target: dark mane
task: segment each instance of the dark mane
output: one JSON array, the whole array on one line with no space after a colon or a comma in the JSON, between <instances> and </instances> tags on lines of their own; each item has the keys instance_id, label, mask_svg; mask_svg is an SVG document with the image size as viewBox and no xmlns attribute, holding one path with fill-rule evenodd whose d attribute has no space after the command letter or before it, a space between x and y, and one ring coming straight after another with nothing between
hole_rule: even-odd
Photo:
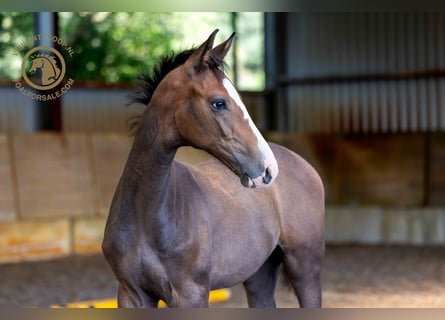
<instances>
[{"instance_id":1,"label":"dark mane","mask_svg":"<svg viewBox=\"0 0 445 320\"><path fill-rule=\"evenodd\" d=\"M163 57L160 63L155 67L151 73L140 73L137 79L137 87L132 94L129 95L129 104L138 103L147 106L151 100L153 94L159 84L166 75L174 69L185 63L185 62L192 54L197 49L188 49L190 50L185 50L177 54L171 54ZM139 113L138 115L134 115L127 119L127 125L131 134L135 134L138 129L140 122L141 116Z\"/></svg>"},{"instance_id":2,"label":"dark mane","mask_svg":"<svg viewBox=\"0 0 445 320\"><path fill-rule=\"evenodd\" d=\"M150 102L153 93L156 89L159 84L166 75L174 69L185 63L185 62L191 55L196 49L190 49L181 52L175 55L171 54L163 57L158 65L154 69L151 75L143 73L138 76L138 86L135 91L130 97L132 103L140 103L146 105Z\"/></svg>"}]
</instances>

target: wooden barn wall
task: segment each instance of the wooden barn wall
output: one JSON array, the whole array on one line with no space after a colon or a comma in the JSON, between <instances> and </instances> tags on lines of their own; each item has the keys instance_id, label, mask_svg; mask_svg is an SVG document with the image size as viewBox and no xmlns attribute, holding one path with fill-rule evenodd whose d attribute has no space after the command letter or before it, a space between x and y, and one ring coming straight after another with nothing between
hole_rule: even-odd
<instances>
[{"instance_id":1,"label":"wooden barn wall","mask_svg":"<svg viewBox=\"0 0 445 320\"><path fill-rule=\"evenodd\" d=\"M414 133L359 135L293 134L271 133L266 135L269 140L286 146L297 152L316 168L321 176L325 186L327 205L361 207L373 206L399 208L440 207L445 205L445 133Z\"/></svg>"},{"instance_id":2,"label":"wooden barn wall","mask_svg":"<svg viewBox=\"0 0 445 320\"><path fill-rule=\"evenodd\" d=\"M276 37L281 37L274 40L279 49L275 49L277 56L272 57L284 64L275 76L275 82L278 86L280 98L279 110L280 118L279 129L292 132L311 133L390 133L440 131L445 129L445 13L430 13L407 12L403 13L279 13L274 24Z\"/></svg>"}]
</instances>

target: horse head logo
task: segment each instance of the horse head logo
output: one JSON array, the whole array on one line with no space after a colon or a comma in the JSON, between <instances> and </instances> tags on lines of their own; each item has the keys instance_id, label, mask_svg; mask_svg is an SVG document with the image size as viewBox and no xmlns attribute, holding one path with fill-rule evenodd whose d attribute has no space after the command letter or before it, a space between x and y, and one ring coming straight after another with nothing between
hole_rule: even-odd
<instances>
[{"instance_id":1,"label":"horse head logo","mask_svg":"<svg viewBox=\"0 0 445 320\"><path fill-rule=\"evenodd\" d=\"M29 73L32 74L36 73L37 70L40 69L40 84L43 86L47 86L52 84L58 80L61 74L61 70L57 65L57 60L53 55L44 53L46 54L38 54L34 57L32 61L31 68L29 69Z\"/></svg>"},{"instance_id":2,"label":"horse head logo","mask_svg":"<svg viewBox=\"0 0 445 320\"><path fill-rule=\"evenodd\" d=\"M61 53L54 48L47 46L36 46L27 52L22 60L22 76L26 83L31 87L37 90L49 90L55 88L63 81L66 70L66 63ZM28 77L33 74L33 77Z\"/></svg>"}]
</instances>

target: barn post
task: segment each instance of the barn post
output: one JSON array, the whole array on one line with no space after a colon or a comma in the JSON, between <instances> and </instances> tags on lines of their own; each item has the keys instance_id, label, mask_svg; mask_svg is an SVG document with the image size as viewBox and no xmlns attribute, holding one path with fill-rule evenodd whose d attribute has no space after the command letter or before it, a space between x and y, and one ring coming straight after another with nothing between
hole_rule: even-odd
<instances>
[{"instance_id":1,"label":"barn post","mask_svg":"<svg viewBox=\"0 0 445 320\"><path fill-rule=\"evenodd\" d=\"M58 99L54 99L45 101L34 101L36 110L36 130L44 130L61 131L62 127L61 100L59 97ZM58 16L57 12L36 12L34 15L34 34L49 35L58 37ZM48 46L58 50L58 44L47 37L35 37L35 46ZM45 91L41 91L37 94L45 94ZM60 88L60 85L54 89Z\"/></svg>"},{"instance_id":2,"label":"barn post","mask_svg":"<svg viewBox=\"0 0 445 320\"><path fill-rule=\"evenodd\" d=\"M264 27L265 37L265 58L266 90L270 90L274 92L273 105L267 116L271 120L268 126L270 130L288 131L288 113L287 88L280 83L280 79L286 76L287 72L287 22L288 14L284 12L281 13L275 12L273 13L265 13Z\"/></svg>"}]
</instances>

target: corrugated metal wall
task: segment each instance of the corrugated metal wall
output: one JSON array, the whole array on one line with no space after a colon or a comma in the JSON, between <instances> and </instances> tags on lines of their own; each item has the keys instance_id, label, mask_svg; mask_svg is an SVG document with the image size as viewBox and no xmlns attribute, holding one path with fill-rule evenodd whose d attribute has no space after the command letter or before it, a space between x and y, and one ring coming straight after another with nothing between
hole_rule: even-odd
<instances>
[{"instance_id":1,"label":"corrugated metal wall","mask_svg":"<svg viewBox=\"0 0 445 320\"><path fill-rule=\"evenodd\" d=\"M29 98L19 93L15 87L4 86L0 86L0 132L20 132L35 131L35 109L33 105L33 101Z\"/></svg>"},{"instance_id":2,"label":"corrugated metal wall","mask_svg":"<svg viewBox=\"0 0 445 320\"><path fill-rule=\"evenodd\" d=\"M281 99L283 106L279 106L286 115L280 129L297 132L361 132L365 133L384 132L409 132L445 130L445 13L289 13L287 19L287 73L279 79Z\"/></svg>"},{"instance_id":3,"label":"corrugated metal wall","mask_svg":"<svg viewBox=\"0 0 445 320\"><path fill-rule=\"evenodd\" d=\"M100 88L90 89L76 88L71 90L63 97L62 118L62 127L64 131L101 132L124 132L127 130L125 122L127 118L133 114L142 112L144 106L135 104L128 106L128 99L129 89L110 88Z\"/></svg>"},{"instance_id":4,"label":"corrugated metal wall","mask_svg":"<svg viewBox=\"0 0 445 320\"><path fill-rule=\"evenodd\" d=\"M114 88L71 88L62 98L62 127L64 131L70 132L74 131L89 132L124 132L127 130L125 122L127 118L133 114L142 112L143 105L136 105L126 106L128 99L129 89ZM36 111L38 107L32 99L23 95L11 86L2 86L0 90L1 101L0 102L0 132L31 132L36 130Z\"/></svg>"}]
</instances>

